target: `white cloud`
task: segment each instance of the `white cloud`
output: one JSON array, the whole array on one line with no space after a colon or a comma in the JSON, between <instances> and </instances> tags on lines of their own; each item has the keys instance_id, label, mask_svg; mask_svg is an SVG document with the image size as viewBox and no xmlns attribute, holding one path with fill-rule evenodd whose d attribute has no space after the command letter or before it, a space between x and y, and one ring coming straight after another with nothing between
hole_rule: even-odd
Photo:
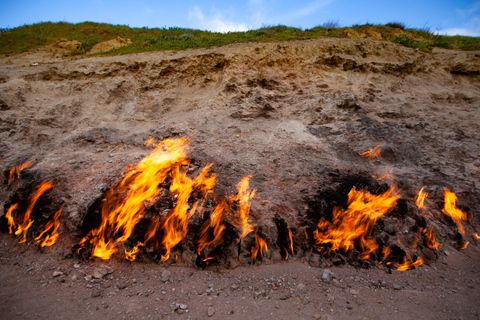
<instances>
[{"instance_id":1,"label":"white cloud","mask_svg":"<svg viewBox=\"0 0 480 320\"><path fill-rule=\"evenodd\" d=\"M333 0L318 0L310 3L306 6L299 9L291 13L286 16L286 19L290 20L291 19L295 19L310 15L314 13L320 9L321 8L326 6L330 4Z\"/></svg>"},{"instance_id":2,"label":"white cloud","mask_svg":"<svg viewBox=\"0 0 480 320\"><path fill-rule=\"evenodd\" d=\"M189 10L189 19L194 21L199 24L199 28L201 29L218 32L244 31L250 30L248 26L244 23L237 23L224 18L220 12L214 12L211 16L206 17L198 6L195 6Z\"/></svg>"},{"instance_id":3,"label":"white cloud","mask_svg":"<svg viewBox=\"0 0 480 320\"><path fill-rule=\"evenodd\" d=\"M473 36L478 37L480 36L480 31L478 30L463 28L449 28L451 29L446 29L441 31L442 34L449 35L453 36L454 35Z\"/></svg>"}]
</instances>

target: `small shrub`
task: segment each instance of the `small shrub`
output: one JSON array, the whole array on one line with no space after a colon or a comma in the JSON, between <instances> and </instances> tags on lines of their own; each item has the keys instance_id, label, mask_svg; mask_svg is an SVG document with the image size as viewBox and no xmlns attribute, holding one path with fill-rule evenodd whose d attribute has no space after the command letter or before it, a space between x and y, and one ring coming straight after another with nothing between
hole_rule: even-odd
<instances>
[{"instance_id":1,"label":"small shrub","mask_svg":"<svg viewBox=\"0 0 480 320\"><path fill-rule=\"evenodd\" d=\"M255 36L265 36L267 35L267 31L260 29L261 30L257 30L255 33Z\"/></svg>"},{"instance_id":2,"label":"small shrub","mask_svg":"<svg viewBox=\"0 0 480 320\"><path fill-rule=\"evenodd\" d=\"M448 41L446 37L438 36L435 40L433 44L434 47L444 48L446 49L450 49L452 48L452 44Z\"/></svg>"},{"instance_id":3,"label":"small shrub","mask_svg":"<svg viewBox=\"0 0 480 320\"><path fill-rule=\"evenodd\" d=\"M386 26L393 28L393 29L398 28L398 29L405 30L405 24L401 22L389 22L391 23L387 23Z\"/></svg>"},{"instance_id":4,"label":"small shrub","mask_svg":"<svg viewBox=\"0 0 480 320\"><path fill-rule=\"evenodd\" d=\"M195 38L195 36L193 34L189 33L185 33L179 36L179 40L187 41L190 40L194 40Z\"/></svg>"},{"instance_id":5,"label":"small shrub","mask_svg":"<svg viewBox=\"0 0 480 320\"><path fill-rule=\"evenodd\" d=\"M415 45L416 41L407 36L398 36L392 41L395 43L397 43L403 45L407 47L415 47Z\"/></svg>"}]
</instances>

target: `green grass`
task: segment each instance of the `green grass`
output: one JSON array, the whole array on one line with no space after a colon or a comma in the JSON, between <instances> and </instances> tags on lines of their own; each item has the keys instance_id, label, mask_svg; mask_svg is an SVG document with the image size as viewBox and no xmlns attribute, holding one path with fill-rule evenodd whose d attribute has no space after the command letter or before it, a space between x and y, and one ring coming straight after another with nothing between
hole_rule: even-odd
<instances>
[{"instance_id":1,"label":"green grass","mask_svg":"<svg viewBox=\"0 0 480 320\"><path fill-rule=\"evenodd\" d=\"M132 44L103 54L112 55L164 50L181 50L189 48L198 48L220 46L232 43L268 41L277 41L311 39L322 37L345 37L345 27L339 27L337 22L331 21L319 26L305 30L281 25L277 26L270 26L244 32L238 32L220 33L174 27L166 28L132 28L122 25L116 25L88 22L74 24L63 22L54 23L46 22L30 25L26 25L12 29L0 29L0 54L11 54L24 52L43 46L50 45L63 38L80 41L83 45L71 55L84 55L97 43L119 37L132 39ZM370 24L348 27L360 33L364 33L373 30L380 33L384 40L398 43L410 47L429 51L434 47L470 50L478 50L480 46L480 37L452 36L442 36L436 35L430 30L406 29L404 24L400 22L393 22L385 25L374 25ZM409 33L398 37L398 29Z\"/></svg>"}]
</instances>

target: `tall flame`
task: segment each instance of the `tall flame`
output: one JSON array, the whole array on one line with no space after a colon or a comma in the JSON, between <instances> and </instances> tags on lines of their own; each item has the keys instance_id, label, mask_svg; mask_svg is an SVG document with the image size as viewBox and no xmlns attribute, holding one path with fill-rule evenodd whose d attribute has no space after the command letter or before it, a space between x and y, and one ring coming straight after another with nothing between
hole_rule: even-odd
<instances>
[{"instance_id":1,"label":"tall flame","mask_svg":"<svg viewBox=\"0 0 480 320\"><path fill-rule=\"evenodd\" d=\"M60 225L59 218L61 214L62 210L62 208L60 208L54 215L53 219L47 223L44 227L44 231L41 232L39 236L34 239L38 245L39 243L41 247L49 246L54 245L59 236L58 229ZM43 235L47 233L51 228L52 230L49 235L45 235L47 236L42 240Z\"/></svg>"},{"instance_id":2,"label":"tall flame","mask_svg":"<svg viewBox=\"0 0 480 320\"><path fill-rule=\"evenodd\" d=\"M117 242L121 243L129 238L136 224L140 221L144 214L145 210L145 205L153 201L159 195L160 191L158 185L164 181L167 177L172 168L178 167L183 164L187 164L186 159L187 139L182 138L178 139L167 139L159 143L152 152L139 163L131 169L118 185L108 191L106 195L106 200L102 207L102 221L100 227L94 230L81 241L81 244L85 243L89 238L94 247L91 255L97 257L104 259L109 259L113 253L117 251Z\"/></svg>"},{"instance_id":3,"label":"tall flame","mask_svg":"<svg viewBox=\"0 0 480 320\"><path fill-rule=\"evenodd\" d=\"M16 228L15 218L13 214L18 208L18 203L11 205L7 211L8 212L4 215L6 216L9 227L9 233L12 234Z\"/></svg>"},{"instance_id":4,"label":"tall flame","mask_svg":"<svg viewBox=\"0 0 480 320\"><path fill-rule=\"evenodd\" d=\"M292 232L290 228L288 228L289 238L289 245L290 251L292 255L294 254L293 241L292 236Z\"/></svg>"},{"instance_id":5,"label":"tall flame","mask_svg":"<svg viewBox=\"0 0 480 320\"><path fill-rule=\"evenodd\" d=\"M465 213L458 208L457 208L456 204L457 196L447 188L444 188L445 204L444 208L443 210L444 214L448 215L453 219L457 226L460 233L463 234L465 233L461 220L468 220L466 213Z\"/></svg>"},{"instance_id":6,"label":"tall flame","mask_svg":"<svg viewBox=\"0 0 480 320\"><path fill-rule=\"evenodd\" d=\"M268 250L268 248L265 240L262 238L256 233L255 234L255 243L251 250L251 257L254 262L259 254L260 259L263 258L264 252Z\"/></svg>"},{"instance_id":7,"label":"tall flame","mask_svg":"<svg viewBox=\"0 0 480 320\"><path fill-rule=\"evenodd\" d=\"M199 203L197 201L189 211L188 209L188 200L194 188L198 188L205 192L205 194L212 192L216 180L216 176L207 177L208 171L212 164L208 164L201 172L198 177L192 180L185 173L181 173L178 167L174 170L173 181L169 191L178 195L176 206L167 216L164 222L163 227L166 233L162 243L166 251L166 252L161 258L163 262L169 259L171 249L175 246L186 236L188 228L188 220L195 212Z\"/></svg>"},{"instance_id":8,"label":"tall flame","mask_svg":"<svg viewBox=\"0 0 480 320\"><path fill-rule=\"evenodd\" d=\"M348 209L343 209L339 207L335 207L333 211L333 218L331 223L323 218L321 218L318 224L318 230L313 231L316 244L332 244L330 252L340 249L347 251L353 248L355 240L360 239L360 245L363 251L362 258L367 259L370 253L378 248L374 239L367 239L371 234L374 225L379 218L392 211L399 197L395 193L393 187L381 195L374 195L365 190L357 190L353 187L348 196Z\"/></svg>"},{"instance_id":9,"label":"tall flame","mask_svg":"<svg viewBox=\"0 0 480 320\"><path fill-rule=\"evenodd\" d=\"M20 173L21 171L30 167L34 164L29 161L27 161L15 167L13 167L10 169L9 176L8 184L11 184L15 179L15 173L18 179L20 177Z\"/></svg>"},{"instance_id":10,"label":"tall flame","mask_svg":"<svg viewBox=\"0 0 480 320\"><path fill-rule=\"evenodd\" d=\"M146 207L154 204L160 193L159 184L163 183L169 175L172 179L169 191L175 196L176 202L173 208L161 220L157 216L152 222L143 242L139 242L131 251L125 250L126 258L133 261L140 248L153 238L160 228L163 232L163 237L160 244L165 253L160 258L164 261L169 259L171 250L187 235L189 219L202 204L197 201L190 208L188 201L193 192L203 192L205 197L211 192L216 182L216 175L209 176L209 170L212 164L207 165L195 179L188 177L186 173L179 169L190 162L186 160L188 142L187 138L168 139L158 143L153 151L138 164L131 169L118 185L107 192L105 202L102 208L102 221L100 227L92 231L79 243L82 247L88 239L93 244L92 257L98 257L104 259L109 259L113 253L118 250L117 245L126 241L131 235L136 224L143 218ZM149 139L146 144L150 145L154 144L153 139Z\"/></svg>"},{"instance_id":11,"label":"tall flame","mask_svg":"<svg viewBox=\"0 0 480 320\"><path fill-rule=\"evenodd\" d=\"M382 158L381 155L381 151L382 145L378 145L362 153L358 153L363 156L364 156L369 159L375 159L373 158L378 157Z\"/></svg>"},{"instance_id":12,"label":"tall flame","mask_svg":"<svg viewBox=\"0 0 480 320\"><path fill-rule=\"evenodd\" d=\"M236 202L238 204L236 213L233 218L232 222L238 230L239 234L239 242L247 235L254 230L254 226L252 225L249 217L250 207L250 199L255 195L256 189L248 193L249 185L249 180L252 176L247 176L242 179L237 186L238 194L234 197L232 197L232 201Z\"/></svg>"},{"instance_id":13,"label":"tall flame","mask_svg":"<svg viewBox=\"0 0 480 320\"><path fill-rule=\"evenodd\" d=\"M223 243L223 234L225 229L225 225L223 223L225 216L225 212L228 208L227 202L222 202L215 207L208 220L204 222L201 228L198 242L197 253L205 261L212 259L214 258L209 257L205 257L204 250L212 245L215 247ZM208 230L213 230L213 239L210 239Z\"/></svg>"},{"instance_id":14,"label":"tall flame","mask_svg":"<svg viewBox=\"0 0 480 320\"><path fill-rule=\"evenodd\" d=\"M26 236L28 230L34 222L30 218L31 213L38 199L47 191L53 187L53 183L50 181L42 181L37 187L35 192L29 199L29 204L25 213L24 212L23 220L18 226L17 230L15 231L15 235L22 237L19 243L22 243L26 241Z\"/></svg>"},{"instance_id":15,"label":"tall flame","mask_svg":"<svg viewBox=\"0 0 480 320\"><path fill-rule=\"evenodd\" d=\"M424 192L424 187L422 187L418 194L416 201L416 205L419 209L426 208L424 204L424 201L428 194L427 192Z\"/></svg>"}]
</instances>

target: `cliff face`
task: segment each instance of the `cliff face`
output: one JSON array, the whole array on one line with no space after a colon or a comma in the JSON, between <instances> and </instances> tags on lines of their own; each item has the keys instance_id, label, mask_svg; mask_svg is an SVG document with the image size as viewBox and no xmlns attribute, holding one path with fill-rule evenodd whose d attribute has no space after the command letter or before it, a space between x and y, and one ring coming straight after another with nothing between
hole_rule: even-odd
<instances>
[{"instance_id":1,"label":"cliff face","mask_svg":"<svg viewBox=\"0 0 480 320\"><path fill-rule=\"evenodd\" d=\"M397 180L405 181L406 191L426 186L438 191L446 184L471 196L478 194L480 139L480 58L478 52L437 50L427 53L390 43L367 40L321 39L320 40L230 45L226 47L175 52L155 52L135 55L78 59L62 58L43 51L2 58L0 69L1 165L4 171L28 159L47 176L58 177L71 215L80 219L103 183L115 177L125 165L136 162L148 152L142 144L151 136L157 139L175 136L191 136L191 156L202 162L215 161L213 169L220 177L219 190L230 193L243 175L252 174L252 185L261 190L253 201L259 220L268 219L272 210L294 215L303 210L302 202L324 184L330 183L332 172L364 172L377 175L389 169ZM368 161L358 153L384 143L389 151L383 160ZM3 202L9 193L2 191Z\"/></svg>"}]
</instances>

